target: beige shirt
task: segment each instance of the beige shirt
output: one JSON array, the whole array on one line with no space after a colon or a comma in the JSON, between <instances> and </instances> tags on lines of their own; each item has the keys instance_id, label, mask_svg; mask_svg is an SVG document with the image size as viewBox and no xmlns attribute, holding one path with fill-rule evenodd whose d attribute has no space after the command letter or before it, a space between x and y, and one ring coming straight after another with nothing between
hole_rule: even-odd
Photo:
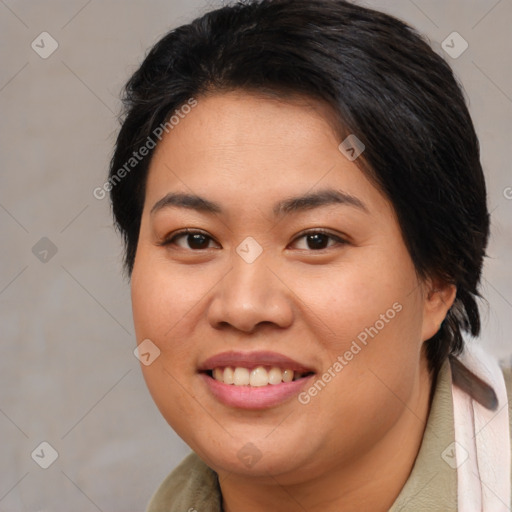
<instances>
[{"instance_id":1,"label":"beige shirt","mask_svg":"<svg viewBox=\"0 0 512 512\"><path fill-rule=\"evenodd\" d=\"M445 451L454 441L454 419L451 386L451 376L450 363L446 361L439 372L429 415L421 446L409 477L389 512L449 512L457 510L457 471L449 463L450 450ZM146 512L222 512L221 494L216 473L207 466L196 454L192 453L165 479L150 501ZM512 398L512 371L504 370L508 396ZM512 435L512 399L508 402L511 437Z\"/></svg>"}]
</instances>

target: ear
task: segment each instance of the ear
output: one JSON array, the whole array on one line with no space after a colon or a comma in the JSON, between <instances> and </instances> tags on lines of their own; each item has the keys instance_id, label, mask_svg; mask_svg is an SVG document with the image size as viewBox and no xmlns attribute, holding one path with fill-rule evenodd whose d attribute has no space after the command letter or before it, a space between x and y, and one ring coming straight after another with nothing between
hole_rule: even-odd
<instances>
[{"instance_id":1,"label":"ear","mask_svg":"<svg viewBox=\"0 0 512 512\"><path fill-rule=\"evenodd\" d=\"M436 334L439 330L442 322L445 318L448 311L454 302L456 295L456 286L452 284L448 284L439 280L433 279L429 279L425 282L424 291L424 303L423 314L422 337L422 341L426 341Z\"/></svg>"}]
</instances>

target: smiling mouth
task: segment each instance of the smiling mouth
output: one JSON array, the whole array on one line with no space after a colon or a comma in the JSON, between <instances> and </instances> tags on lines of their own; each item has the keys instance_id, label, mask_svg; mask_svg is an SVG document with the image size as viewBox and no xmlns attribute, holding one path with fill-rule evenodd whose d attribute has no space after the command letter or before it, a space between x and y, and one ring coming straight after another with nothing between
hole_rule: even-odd
<instances>
[{"instance_id":1,"label":"smiling mouth","mask_svg":"<svg viewBox=\"0 0 512 512\"><path fill-rule=\"evenodd\" d=\"M315 372L300 372L285 368L281 368L276 366L257 366L252 368L237 366L226 366L224 367L218 367L202 372L216 381L224 384L236 386L257 387L275 386L283 383L287 383L311 376Z\"/></svg>"}]
</instances>

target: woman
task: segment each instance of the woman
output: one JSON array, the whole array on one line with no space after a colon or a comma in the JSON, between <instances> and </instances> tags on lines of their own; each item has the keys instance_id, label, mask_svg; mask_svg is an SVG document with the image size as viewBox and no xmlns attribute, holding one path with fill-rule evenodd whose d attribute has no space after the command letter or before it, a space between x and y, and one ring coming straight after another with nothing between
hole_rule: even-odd
<instances>
[{"instance_id":1,"label":"woman","mask_svg":"<svg viewBox=\"0 0 512 512\"><path fill-rule=\"evenodd\" d=\"M287 511L510 510L510 438L505 376L492 360L463 341L463 331L477 337L481 326L476 301L489 230L489 217L477 138L464 99L448 65L410 28L390 16L340 0L262 0L223 7L169 33L155 45L126 86L125 115L112 160L109 184L115 220L124 238L139 355L147 385L163 416L194 452L161 484L147 511Z\"/></svg>"}]
</instances>

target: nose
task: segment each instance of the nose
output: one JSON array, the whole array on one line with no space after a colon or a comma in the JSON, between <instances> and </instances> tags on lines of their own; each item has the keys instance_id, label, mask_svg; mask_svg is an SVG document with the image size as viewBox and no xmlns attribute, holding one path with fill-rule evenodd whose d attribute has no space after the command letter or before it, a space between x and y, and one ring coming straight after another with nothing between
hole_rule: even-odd
<instances>
[{"instance_id":1,"label":"nose","mask_svg":"<svg viewBox=\"0 0 512 512\"><path fill-rule=\"evenodd\" d=\"M282 329L290 326L293 321L292 292L285 284L286 280L277 272L269 267L263 255L253 262L248 263L235 253L232 258L232 268L215 288L214 296L210 303L208 313L208 320L211 326L217 329L224 329L229 327L248 333L252 333L261 325L271 324Z\"/></svg>"}]
</instances>

